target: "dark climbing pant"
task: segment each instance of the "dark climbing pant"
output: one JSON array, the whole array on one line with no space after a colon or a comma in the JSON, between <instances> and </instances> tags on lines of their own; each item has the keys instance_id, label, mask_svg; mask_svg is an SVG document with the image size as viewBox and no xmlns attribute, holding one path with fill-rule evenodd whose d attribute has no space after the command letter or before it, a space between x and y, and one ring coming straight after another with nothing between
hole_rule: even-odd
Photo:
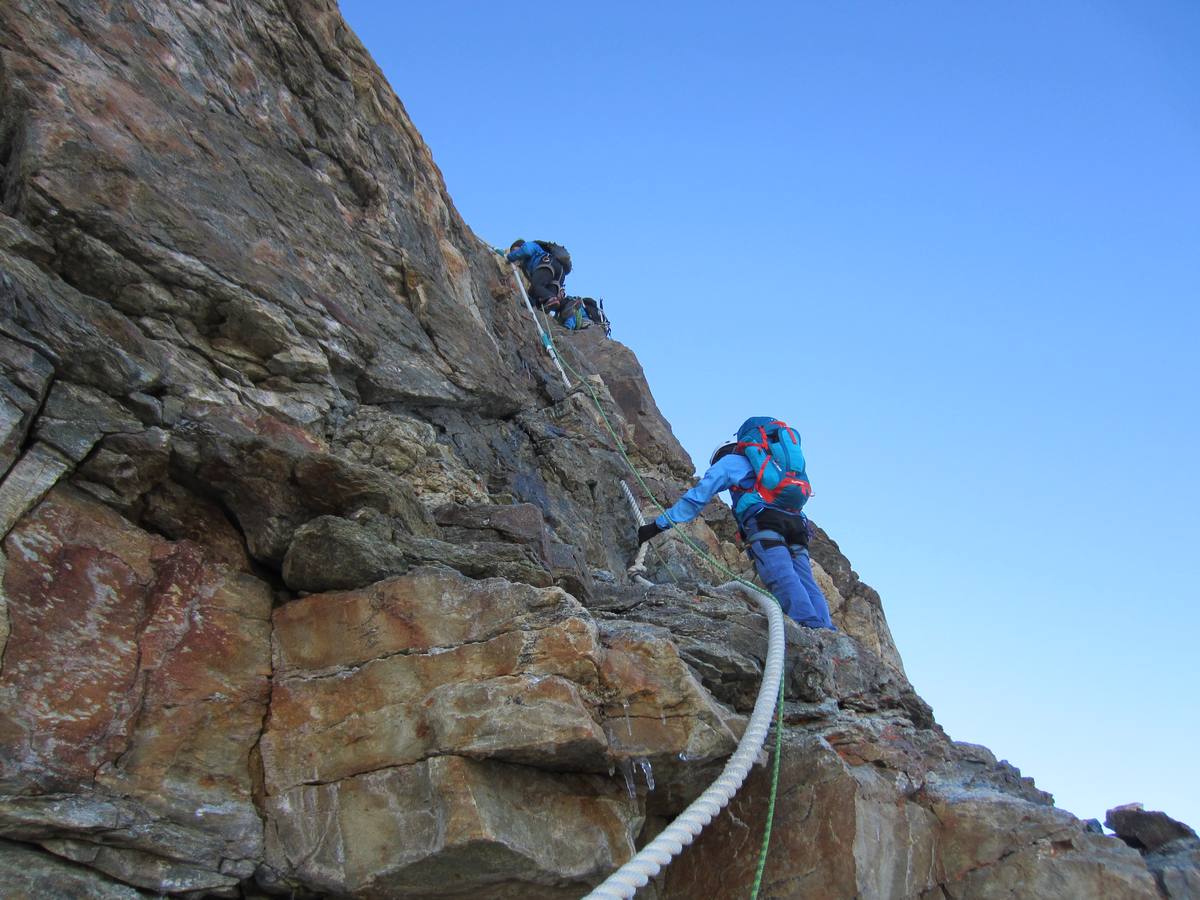
<instances>
[{"instance_id":1,"label":"dark climbing pant","mask_svg":"<svg viewBox=\"0 0 1200 900\"><path fill-rule=\"evenodd\" d=\"M747 549L765 586L778 600L784 613L803 626L836 630L830 617L826 598L815 580L807 547L807 529L801 517L787 515L768 509L744 522L742 526L747 542Z\"/></svg>"},{"instance_id":2,"label":"dark climbing pant","mask_svg":"<svg viewBox=\"0 0 1200 900\"><path fill-rule=\"evenodd\" d=\"M561 273L561 268L554 263L547 262L540 265L535 268L530 278L530 300L537 308L549 311L554 311L561 301L563 277Z\"/></svg>"}]
</instances>

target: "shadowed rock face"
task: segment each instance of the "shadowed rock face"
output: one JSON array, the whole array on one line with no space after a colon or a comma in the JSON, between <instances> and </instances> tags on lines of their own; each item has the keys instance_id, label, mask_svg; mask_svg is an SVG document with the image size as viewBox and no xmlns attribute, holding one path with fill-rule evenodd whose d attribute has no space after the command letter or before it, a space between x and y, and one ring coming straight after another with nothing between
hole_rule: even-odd
<instances>
[{"instance_id":1,"label":"shadowed rock face","mask_svg":"<svg viewBox=\"0 0 1200 900\"><path fill-rule=\"evenodd\" d=\"M675 533L658 538L649 559L651 590L626 580L634 527L619 481L630 478L592 393L655 495L669 500L689 485L694 468L655 405L636 357L596 329L560 338L561 351L588 381L567 391L541 347L505 268L464 225L405 110L331 3L309 0L221 4L8 1L0 9L0 882L16 896L125 898L138 896L577 897L621 863L703 790L733 748L759 688L766 622L725 570L694 558ZM1094 833L984 748L949 741L907 679L877 596L819 529L812 550L840 633L789 628L779 805L763 897L1186 897L1197 882L1195 838L1135 817L1124 842ZM745 896L753 878L770 774L759 766L732 806L647 890L657 898ZM687 530L728 570L747 572L727 509L716 505Z\"/></svg>"}]
</instances>

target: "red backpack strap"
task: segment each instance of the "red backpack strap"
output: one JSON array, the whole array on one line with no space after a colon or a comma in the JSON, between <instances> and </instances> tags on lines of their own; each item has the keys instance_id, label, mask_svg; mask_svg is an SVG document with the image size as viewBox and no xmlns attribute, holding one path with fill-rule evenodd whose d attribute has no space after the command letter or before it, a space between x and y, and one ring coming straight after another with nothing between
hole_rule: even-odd
<instances>
[{"instance_id":1,"label":"red backpack strap","mask_svg":"<svg viewBox=\"0 0 1200 900\"><path fill-rule=\"evenodd\" d=\"M795 443L799 443L799 438L794 429L789 426L783 420L773 420L770 424L786 431L790 438Z\"/></svg>"},{"instance_id":2,"label":"red backpack strap","mask_svg":"<svg viewBox=\"0 0 1200 900\"><path fill-rule=\"evenodd\" d=\"M739 441L736 445L737 452L743 452L746 447L756 447L761 449L769 454L769 443L764 429L760 427L758 430L762 439L761 442L751 441Z\"/></svg>"}]
</instances>

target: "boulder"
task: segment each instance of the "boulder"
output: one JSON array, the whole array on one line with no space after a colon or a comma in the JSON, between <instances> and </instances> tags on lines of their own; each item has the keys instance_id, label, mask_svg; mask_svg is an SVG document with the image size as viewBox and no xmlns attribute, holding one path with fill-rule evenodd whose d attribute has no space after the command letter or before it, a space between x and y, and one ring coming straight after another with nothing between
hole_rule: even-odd
<instances>
[{"instance_id":1,"label":"boulder","mask_svg":"<svg viewBox=\"0 0 1200 900\"><path fill-rule=\"evenodd\" d=\"M1192 828L1160 811L1145 810L1141 803L1132 803L1109 809L1106 814L1105 825L1127 844L1135 849L1147 852L1156 852L1171 842L1183 839L1197 839L1196 833Z\"/></svg>"}]
</instances>

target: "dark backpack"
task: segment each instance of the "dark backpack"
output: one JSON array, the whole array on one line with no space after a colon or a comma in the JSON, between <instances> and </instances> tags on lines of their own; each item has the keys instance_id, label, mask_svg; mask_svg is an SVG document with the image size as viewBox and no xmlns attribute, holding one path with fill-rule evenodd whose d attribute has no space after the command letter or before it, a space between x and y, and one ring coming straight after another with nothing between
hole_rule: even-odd
<instances>
[{"instance_id":1,"label":"dark backpack","mask_svg":"<svg viewBox=\"0 0 1200 900\"><path fill-rule=\"evenodd\" d=\"M598 300L588 297L581 298L588 317L594 323L600 325L603 329L607 337L611 337L611 323L604 310L604 306L603 297Z\"/></svg>"},{"instance_id":2,"label":"dark backpack","mask_svg":"<svg viewBox=\"0 0 1200 900\"><path fill-rule=\"evenodd\" d=\"M571 258L567 249L561 245L550 241L536 240L535 242L540 246L561 266L564 277L571 272L572 268Z\"/></svg>"}]
</instances>

